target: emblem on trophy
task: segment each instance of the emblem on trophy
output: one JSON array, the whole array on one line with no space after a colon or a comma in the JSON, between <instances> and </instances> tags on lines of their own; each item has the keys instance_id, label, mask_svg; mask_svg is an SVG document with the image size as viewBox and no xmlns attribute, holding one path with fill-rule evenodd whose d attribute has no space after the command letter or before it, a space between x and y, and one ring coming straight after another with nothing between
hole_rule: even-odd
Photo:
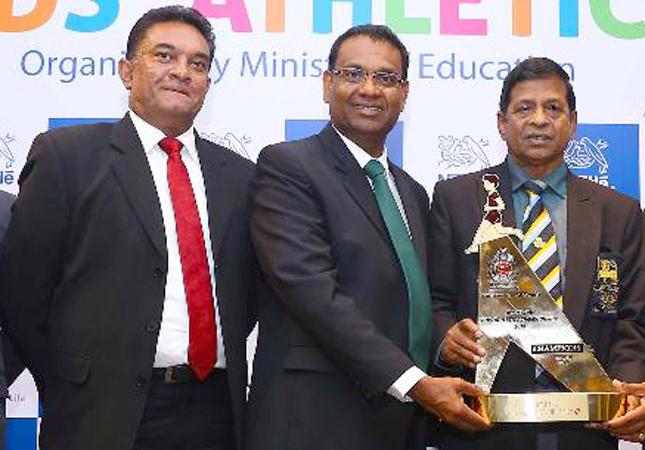
<instances>
[{"instance_id":1,"label":"emblem on trophy","mask_svg":"<svg viewBox=\"0 0 645 450\"><path fill-rule=\"evenodd\" d=\"M504 202L497 190L499 179L496 174L485 174L482 179L487 196L484 206L484 217L466 253L479 252L479 275L478 324L483 333L479 343L486 351L486 355L477 367L475 383L489 393L476 400L475 409L493 422L508 422L523 423L540 422L603 421L613 418L624 404L624 396L616 391L605 371L546 289L509 236L517 236L520 240L525 239L520 229L502 226L502 214L505 208ZM491 393L491 389L510 344L516 345L566 390L559 392L515 393ZM615 307L618 296L618 263L609 256L598 260L597 280L593 288L597 299L595 307L604 310Z\"/></svg>"}]
</instances>

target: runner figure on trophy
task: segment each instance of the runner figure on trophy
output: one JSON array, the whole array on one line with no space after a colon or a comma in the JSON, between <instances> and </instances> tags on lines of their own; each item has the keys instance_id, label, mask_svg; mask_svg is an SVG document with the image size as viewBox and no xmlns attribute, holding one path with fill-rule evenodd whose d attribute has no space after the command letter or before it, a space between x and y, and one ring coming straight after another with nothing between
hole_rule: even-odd
<instances>
[{"instance_id":1,"label":"runner figure on trophy","mask_svg":"<svg viewBox=\"0 0 645 450\"><path fill-rule=\"evenodd\" d=\"M484 217L475 234L472 243L465 251L466 254L477 253L480 244L500 238L500 237L514 235L523 240L524 236L521 230L511 227L507 227L503 226L502 213L505 209L505 203L497 190L499 183L499 176L496 174L484 174L482 177L483 187L487 193L487 197L484 206Z\"/></svg>"}]
</instances>

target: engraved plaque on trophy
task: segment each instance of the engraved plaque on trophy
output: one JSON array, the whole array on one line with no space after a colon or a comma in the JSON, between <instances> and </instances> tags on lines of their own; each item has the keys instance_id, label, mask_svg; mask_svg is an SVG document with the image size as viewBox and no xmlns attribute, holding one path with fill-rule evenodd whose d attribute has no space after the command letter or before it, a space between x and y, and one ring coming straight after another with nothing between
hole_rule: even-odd
<instances>
[{"instance_id":1,"label":"engraved plaque on trophy","mask_svg":"<svg viewBox=\"0 0 645 450\"><path fill-rule=\"evenodd\" d=\"M540 281L509 236L513 235L523 241L524 236L521 230L503 225L502 214L506 206L498 191L499 175L490 173L482 176L483 187L486 193L483 218L466 253L479 253L478 308L478 324L484 335L479 341L487 354L477 366L475 383L489 393L476 399L474 409L493 422L533 423L538 422L571 422L604 421L613 418L625 405L625 396L618 392L596 358ZM565 392L514 393L490 393L499 369L511 342L515 344L546 372L564 387ZM600 307L605 308L616 308L618 275L616 262L599 259L598 278L601 282L595 289L601 298Z\"/></svg>"},{"instance_id":2,"label":"engraved plaque on trophy","mask_svg":"<svg viewBox=\"0 0 645 450\"><path fill-rule=\"evenodd\" d=\"M605 421L615 416L623 405L625 396L617 392L610 379L593 354L591 348L584 343L575 329L541 283L511 239L507 235L497 239L479 244L479 286L478 323L484 335L479 342L486 351L486 355L477 367L475 383L489 393L509 345L514 343L568 390L564 392L549 392L510 394L488 394L479 398L476 405L478 412L493 422L517 422Z\"/></svg>"}]
</instances>

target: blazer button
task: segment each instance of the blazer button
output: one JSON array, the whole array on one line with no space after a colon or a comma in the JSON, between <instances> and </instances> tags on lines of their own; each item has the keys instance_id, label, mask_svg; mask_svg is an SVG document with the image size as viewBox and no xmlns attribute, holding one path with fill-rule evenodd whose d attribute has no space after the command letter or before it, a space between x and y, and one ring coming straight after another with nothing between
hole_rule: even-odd
<instances>
[{"instance_id":1,"label":"blazer button","mask_svg":"<svg viewBox=\"0 0 645 450\"><path fill-rule=\"evenodd\" d=\"M155 332L158 328L158 324L154 321L150 321L146 326L146 331L150 333Z\"/></svg>"},{"instance_id":2,"label":"blazer button","mask_svg":"<svg viewBox=\"0 0 645 450\"><path fill-rule=\"evenodd\" d=\"M147 383L147 379L143 376L138 376L136 382L136 387L139 388L143 388Z\"/></svg>"},{"instance_id":3,"label":"blazer button","mask_svg":"<svg viewBox=\"0 0 645 450\"><path fill-rule=\"evenodd\" d=\"M164 270L159 267L155 267L153 270L153 277L156 278L161 278L164 274Z\"/></svg>"}]
</instances>

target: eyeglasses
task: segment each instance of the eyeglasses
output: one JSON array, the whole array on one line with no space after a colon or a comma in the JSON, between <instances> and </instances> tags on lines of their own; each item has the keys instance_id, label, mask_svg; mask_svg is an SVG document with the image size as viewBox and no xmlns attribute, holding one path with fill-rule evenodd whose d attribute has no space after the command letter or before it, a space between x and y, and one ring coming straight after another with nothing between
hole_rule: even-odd
<instances>
[{"instance_id":1,"label":"eyeglasses","mask_svg":"<svg viewBox=\"0 0 645 450\"><path fill-rule=\"evenodd\" d=\"M405 82L405 81L402 77L395 73L383 71L378 71L372 72L366 71L360 68L341 68L339 69L331 69L328 71L343 81L352 84L359 84L367 80L368 75L371 78L375 85L381 88L392 88Z\"/></svg>"}]
</instances>

